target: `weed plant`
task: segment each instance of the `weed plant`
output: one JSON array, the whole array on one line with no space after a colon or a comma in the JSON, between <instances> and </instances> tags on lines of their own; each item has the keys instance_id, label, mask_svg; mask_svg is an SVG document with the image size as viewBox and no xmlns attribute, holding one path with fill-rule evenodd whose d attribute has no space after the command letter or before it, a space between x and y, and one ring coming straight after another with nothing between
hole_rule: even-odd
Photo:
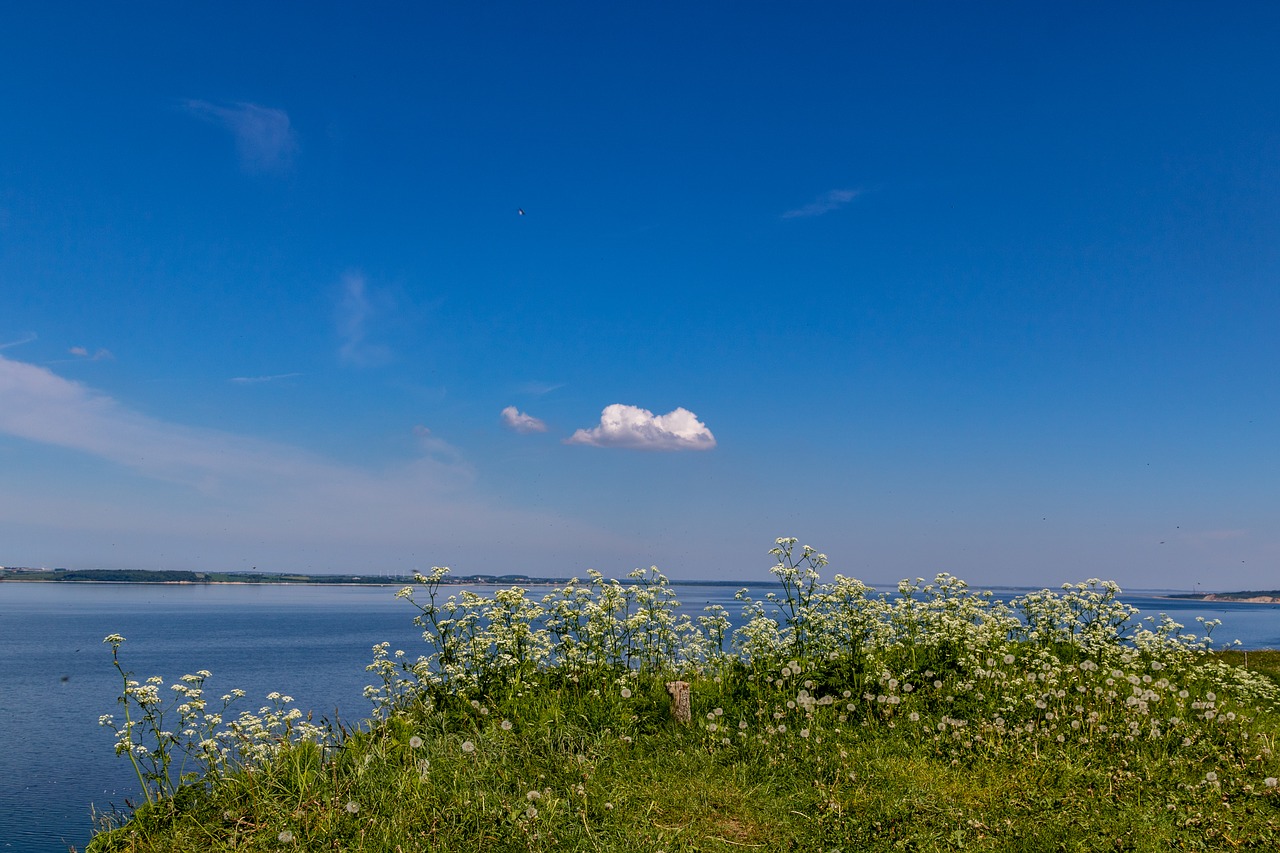
<instances>
[{"instance_id":1,"label":"weed plant","mask_svg":"<svg viewBox=\"0 0 1280 853\"><path fill-rule=\"evenodd\" d=\"M357 727L316 727L274 693L259 711L229 719L234 691L214 711L202 696L207 671L182 678L162 700L159 679L135 682L119 662L120 636L107 637L123 682L120 717L103 717L138 774L145 798L130 814L106 821L88 851L409 851L1003 850L1279 849L1280 689L1273 680L1210 652L1212 621L1195 636L1167 617L1138 621L1114 583L1095 580L999 601L948 575L902 582L891 597L841 575L822 583L825 555L780 538L772 552L780 590L758 600L742 589L739 628L715 605L696 618L681 613L673 588L657 569L635 571L624 584L592 572L535 600L522 588L443 595L448 569L437 568L397 594L416 608L426 654L374 647L371 718ZM680 726L671 716L667 684L676 679L690 684L695 722Z\"/></svg>"}]
</instances>

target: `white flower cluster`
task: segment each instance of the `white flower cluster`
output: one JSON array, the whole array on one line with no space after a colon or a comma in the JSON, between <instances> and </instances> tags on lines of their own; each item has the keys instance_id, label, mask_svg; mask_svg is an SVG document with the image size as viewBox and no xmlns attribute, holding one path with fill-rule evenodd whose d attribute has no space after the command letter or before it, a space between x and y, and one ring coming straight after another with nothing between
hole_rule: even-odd
<instances>
[{"instance_id":1,"label":"white flower cluster","mask_svg":"<svg viewBox=\"0 0 1280 853\"><path fill-rule=\"evenodd\" d=\"M267 761L286 745L325 738L325 730L303 719L300 710L289 707L293 698L272 692L267 698L272 704L253 714L243 711L235 721L223 721L229 706L246 695L239 688L222 696L220 707L212 711L204 694L204 684L212 675L207 669L183 676L168 688L174 697L166 701L160 692L165 680L154 675L139 683L124 670L118 652L125 639L114 633L103 640L112 646L113 663L122 680L122 691L117 700L123 720L118 722L113 714L101 715L98 723L116 733L116 754L129 757L148 801L160 796L172 796L178 785L191 780L196 774L185 772L188 759L207 777L215 777L232 768ZM175 769L173 761L183 759Z\"/></svg>"}]
</instances>

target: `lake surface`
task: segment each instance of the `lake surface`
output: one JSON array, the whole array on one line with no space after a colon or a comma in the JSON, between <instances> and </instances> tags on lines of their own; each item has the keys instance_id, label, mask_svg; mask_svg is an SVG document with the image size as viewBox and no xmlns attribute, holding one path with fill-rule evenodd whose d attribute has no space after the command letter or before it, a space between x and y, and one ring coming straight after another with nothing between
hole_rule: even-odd
<instances>
[{"instance_id":1,"label":"lake surface","mask_svg":"<svg viewBox=\"0 0 1280 853\"><path fill-rule=\"evenodd\" d=\"M294 697L298 707L315 715L354 723L367 717L371 708L362 695L374 643L386 641L414 656L424 649L410 605L393 597L396 587L326 586L74 584L0 583L0 853L65 853L72 844L81 850L91 835L91 807L106 812L139 794L130 762L114 755L112 733L97 724L100 714L113 713L121 685L102 637L115 632L128 638L120 651L125 667L142 680L151 675L163 675L166 686L186 673L210 669L205 695L215 698L238 686L249 694L236 708L257 711L267 693L276 690ZM1178 600L1130 592L1122 598L1148 615L1165 612L1195 632L1195 616L1224 621L1213 637L1223 643L1239 638L1245 648L1280 648L1280 606ZM678 597L695 616L707 603L720 603L736 616L733 586L679 586ZM1002 600L1025 590L995 590ZM751 584L754 595L763 596L766 583Z\"/></svg>"}]
</instances>

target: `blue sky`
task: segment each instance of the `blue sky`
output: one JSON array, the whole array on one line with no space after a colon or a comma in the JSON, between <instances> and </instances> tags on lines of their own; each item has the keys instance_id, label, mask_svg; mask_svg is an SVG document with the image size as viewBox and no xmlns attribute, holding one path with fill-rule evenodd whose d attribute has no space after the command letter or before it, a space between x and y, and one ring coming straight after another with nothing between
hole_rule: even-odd
<instances>
[{"instance_id":1,"label":"blue sky","mask_svg":"<svg viewBox=\"0 0 1280 853\"><path fill-rule=\"evenodd\" d=\"M1099 576L1133 587L1280 587L1280 59L1280 8L1272 4L949 4L221 4L10 8L0 41L0 499L0 564L53 566L402 572L444 563L463 573L614 574L655 563L677 578L763 578L773 537L792 534L830 554L834 571L878 583L948 570L977 584L1054 584Z\"/></svg>"}]
</instances>

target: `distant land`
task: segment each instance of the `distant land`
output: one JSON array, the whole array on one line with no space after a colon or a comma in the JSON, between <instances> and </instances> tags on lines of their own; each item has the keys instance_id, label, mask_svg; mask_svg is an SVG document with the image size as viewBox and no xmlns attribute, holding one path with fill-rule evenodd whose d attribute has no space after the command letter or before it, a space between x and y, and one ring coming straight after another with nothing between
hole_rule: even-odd
<instances>
[{"instance_id":1,"label":"distant land","mask_svg":"<svg viewBox=\"0 0 1280 853\"><path fill-rule=\"evenodd\" d=\"M1240 602L1253 603L1280 604L1280 589L1270 591L1249 591L1206 593L1190 593L1168 594L1167 598L1209 601Z\"/></svg>"},{"instance_id":2,"label":"distant land","mask_svg":"<svg viewBox=\"0 0 1280 853\"><path fill-rule=\"evenodd\" d=\"M412 575L399 575L387 573L363 575L279 573L249 571L203 572L180 570L116 569L77 569L0 566L0 582L130 583L153 584L288 584L405 586L414 583ZM542 586L567 584L569 577L542 577L519 574L448 575L441 585L521 585ZM1160 593L1160 597L1172 599L1271 604L1280 604L1280 590L1259 591ZM711 586L741 588L746 585L768 584L769 581L746 582L739 580L669 580L672 586ZM631 586L635 581L623 577L619 583Z\"/></svg>"},{"instance_id":3,"label":"distant land","mask_svg":"<svg viewBox=\"0 0 1280 853\"><path fill-rule=\"evenodd\" d=\"M199 572L179 570L113 569L56 569L0 566L0 582L132 583L155 584L288 584L404 586L413 583L413 575L370 574L356 575L317 575L289 573L231 572ZM546 578L518 574L490 575L477 574L461 576L448 575L442 583L449 585L471 584L500 585L520 584L537 585L566 584L571 578ZM688 581L670 580L673 586L687 585L741 587L741 581ZM622 584L630 584L630 579L621 579Z\"/></svg>"}]
</instances>

